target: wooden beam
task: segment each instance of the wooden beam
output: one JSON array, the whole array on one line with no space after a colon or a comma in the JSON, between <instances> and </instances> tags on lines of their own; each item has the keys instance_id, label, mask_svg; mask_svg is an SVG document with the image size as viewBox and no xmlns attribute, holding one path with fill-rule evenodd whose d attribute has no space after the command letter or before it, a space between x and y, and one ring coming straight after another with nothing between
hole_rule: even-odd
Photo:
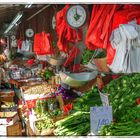
<instances>
[{"instance_id":1,"label":"wooden beam","mask_svg":"<svg viewBox=\"0 0 140 140\"><path fill-rule=\"evenodd\" d=\"M52 5L47 5L45 6L34 14L27 19L28 22L30 20L37 15L50 6Z\"/></svg>"}]
</instances>

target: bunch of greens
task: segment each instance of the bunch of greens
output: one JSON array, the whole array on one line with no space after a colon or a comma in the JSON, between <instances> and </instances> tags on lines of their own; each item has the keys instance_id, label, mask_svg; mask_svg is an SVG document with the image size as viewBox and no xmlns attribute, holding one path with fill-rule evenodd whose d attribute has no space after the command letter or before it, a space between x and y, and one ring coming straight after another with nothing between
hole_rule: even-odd
<instances>
[{"instance_id":1,"label":"bunch of greens","mask_svg":"<svg viewBox=\"0 0 140 140\"><path fill-rule=\"evenodd\" d=\"M48 69L47 69L44 74L44 75L46 79L47 80L49 80L53 75L54 77L54 75L53 71L52 71Z\"/></svg>"},{"instance_id":2,"label":"bunch of greens","mask_svg":"<svg viewBox=\"0 0 140 140\"><path fill-rule=\"evenodd\" d=\"M113 108L113 115L116 120L121 121L125 121L124 119L124 115L128 114L127 119L127 120L131 120L132 117L131 116L129 112L129 111L136 110L135 107L136 104L135 103L136 99L140 97L140 83L139 85L140 78L140 74L133 74L129 75L125 75L117 79L110 82L103 90L104 93L108 93L109 95L110 106L111 104Z\"/></svg>"},{"instance_id":3,"label":"bunch of greens","mask_svg":"<svg viewBox=\"0 0 140 140\"><path fill-rule=\"evenodd\" d=\"M109 135L112 136L139 136L140 134L140 123L137 123L130 121L127 122L113 123L110 125L106 125L102 127L100 131L100 135L105 136Z\"/></svg>"},{"instance_id":4,"label":"bunch of greens","mask_svg":"<svg viewBox=\"0 0 140 140\"><path fill-rule=\"evenodd\" d=\"M101 101L98 91L98 88L97 87L93 87L92 89L84 93L83 96L76 99L73 104L73 111L76 111L74 112L79 111L84 111L88 112L90 111L90 107L94 106L98 106L102 104Z\"/></svg>"},{"instance_id":5,"label":"bunch of greens","mask_svg":"<svg viewBox=\"0 0 140 140\"><path fill-rule=\"evenodd\" d=\"M84 112L78 111L80 112L77 112L73 114L62 120L56 122L56 127L57 127L54 132L56 134L54 135L61 136L83 136L87 135L90 131L90 113L88 112Z\"/></svg>"},{"instance_id":6,"label":"bunch of greens","mask_svg":"<svg viewBox=\"0 0 140 140\"><path fill-rule=\"evenodd\" d=\"M131 74L129 75L125 75L109 83L103 90L104 93L109 93L109 96L110 104L113 108L113 116L116 120L116 123L113 123L107 126L103 126L100 131L100 135L106 135L119 136L123 136L140 135L140 105L136 103L136 100L140 98L140 83L139 85L140 78L140 74Z\"/></svg>"}]
</instances>

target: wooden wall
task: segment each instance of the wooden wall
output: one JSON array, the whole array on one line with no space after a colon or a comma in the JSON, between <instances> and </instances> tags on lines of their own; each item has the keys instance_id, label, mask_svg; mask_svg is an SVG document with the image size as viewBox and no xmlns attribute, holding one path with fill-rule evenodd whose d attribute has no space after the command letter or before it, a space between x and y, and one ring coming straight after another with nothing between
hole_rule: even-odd
<instances>
[{"instance_id":1,"label":"wooden wall","mask_svg":"<svg viewBox=\"0 0 140 140\"><path fill-rule=\"evenodd\" d=\"M35 33L39 33L43 31L45 31L47 33L51 33L53 40L56 40L56 34L55 30L52 29L52 18L55 13L60 10L62 10L60 9L66 5L62 5L58 4L58 5L51 4L50 6L37 15L30 20L28 22L27 19L28 18L31 16L39 10L42 8L39 9L29 10L25 13L24 21L23 19L17 30L17 39L22 37L23 39L27 38L25 36L25 30L29 28L32 28L33 29ZM47 5L43 5L43 7L45 6Z\"/></svg>"}]
</instances>

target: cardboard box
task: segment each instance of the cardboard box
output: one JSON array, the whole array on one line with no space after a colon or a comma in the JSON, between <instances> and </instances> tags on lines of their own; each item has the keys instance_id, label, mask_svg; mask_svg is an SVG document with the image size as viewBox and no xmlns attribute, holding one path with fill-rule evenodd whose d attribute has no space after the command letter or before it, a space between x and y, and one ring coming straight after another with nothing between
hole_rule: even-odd
<instances>
[{"instance_id":1,"label":"cardboard box","mask_svg":"<svg viewBox=\"0 0 140 140\"><path fill-rule=\"evenodd\" d=\"M16 122L15 124L11 125L0 125L0 136L22 136L22 127L21 122Z\"/></svg>"},{"instance_id":2,"label":"cardboard box","mask_svg":"<svg viewBox=\"0 0 140 140\"><path fill-rule=\"evenodd\" d=\"M17 112L0 112L0 125L12 125L19 120L19 116L18 116Z\"/></svg>"}]
</instances>

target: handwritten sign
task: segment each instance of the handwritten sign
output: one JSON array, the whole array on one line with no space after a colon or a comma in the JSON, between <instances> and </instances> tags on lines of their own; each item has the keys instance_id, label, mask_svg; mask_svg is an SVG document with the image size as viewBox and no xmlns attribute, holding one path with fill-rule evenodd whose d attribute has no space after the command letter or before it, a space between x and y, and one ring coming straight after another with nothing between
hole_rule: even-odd
<instances>
[{"instance_id":1,"label":"handwritten sign","mask_svg":"<svg viewBox=\"0 0 140 140\"><path fill-rule=\"evenodd\" d=\"M112 106L100 106L98 107L91 107L90 110L90 118L91 130L91 134L98 135L98 133L100 129L103 125L107 125L111 123L113 118L112 115Z\"/></svg>"},{"instance_id":2,"label":"handwritten sign","mask_svg":"<svg viewBox=\"0 0 140 140\"><path fill-rule=\"evenodd\" d=\"M103 93L99 91L100 96L103 106L109 106L109 103L108 94Z\"/></svg>"}]
</instances>

